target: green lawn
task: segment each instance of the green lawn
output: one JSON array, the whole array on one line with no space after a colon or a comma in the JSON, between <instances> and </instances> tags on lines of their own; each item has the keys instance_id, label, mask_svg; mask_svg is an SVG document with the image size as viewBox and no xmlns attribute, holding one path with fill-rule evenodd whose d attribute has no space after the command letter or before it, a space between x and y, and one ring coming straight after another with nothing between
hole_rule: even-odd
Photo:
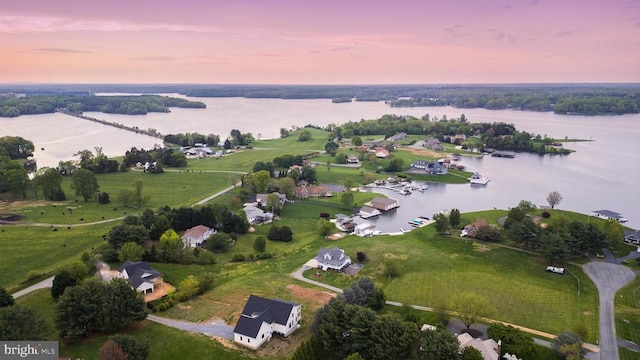
<instances>
[{"instance_id":1,"label":"green lawn","mask_svg":"<svg viewBox=\"0 0 640 360\"><path fill-rule=\"evenodd\" d=\"M309 141L298 141L301 130L292 131L288 137L284 138L269 140L257 140L252 142L251 145L255 148L277 148L294 150L298 151L317 150L324 151L324 146L329 140L330 132L314 128L304 128L311 133L312 137Z\"/></svg>"},{"instance_id":2,"label":"green lawn","mask_svg":"<svg viewBox=\"0 0 640 360\"><path fill-rule=\"evenodd\" d=\"M51 289L39 289L16 300L16 304L33 309L43 316L50 328L50 331L45 336L47 340L55 341L59 340L58 331L56 330L54 321L55 317L56 304L51 294Z\"/></svg>"},{"instance_id":3,"label":"green lawn","mask_svg":"<svg viewBox=\"0 0 640 360\"><path fill-rule=\"evenodd\" d=\"M21 283L26 281L30 273L47 274L52 274L69 262L80 259L81 253L100 247L104 242L102 235L107 233L114 224L104 224L95 226L64 228L59 228L55 231L48 227L0 226L0 242L2 249L0 253L0 285L10 290L18 287Z\"/></svg>"},{"instance_id":4,"label":"green lawn","mask_svg":"<svg viewBox=\"0 0 640 360\"><path fill-rule=\"evenodd\" d=\"M637 343L640 343L640 278L637 278L618 292L615 298L615 312L616 332L618 336L630 341Z\"/></svg>"}]
</instances>

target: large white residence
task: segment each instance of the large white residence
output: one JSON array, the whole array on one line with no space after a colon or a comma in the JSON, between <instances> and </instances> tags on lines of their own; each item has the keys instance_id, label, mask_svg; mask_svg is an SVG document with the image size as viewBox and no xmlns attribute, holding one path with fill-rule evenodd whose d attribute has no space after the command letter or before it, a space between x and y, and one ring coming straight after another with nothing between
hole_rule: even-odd
<instances>
[{"instance_id":1,"label":"large white residence","mask_svg":"<svg viewBox=\"0 0 640 360\"><path fill-rule=\"evenodd\" d=\"M118 268L119 276L120 277L128 280L131 285L135 290L145 294L148 292L153 292L156 285L162 282L162 274L150 266L148 262L145 261L137 262L126 261L123 265Z\"/></svg>"},{"instance_id":2,"label":"large white residence","mask_svg":"<svg viewBox=\"0 0 640 360\"><path fill-rule=\"evenodd\" d=\"M301 316L301 305L291 302L279 299L268 299L253 295L250 295L234 329L234 341L244 346L254 349L258 349L261 345L270 340L273 334L280 335L286 337L300 327L299 323Z\"/></svg>"},{"instance_id":3,"label":"large white residence","mask_svg":"<svg viewBox=\"0 0 640 360\"><path fill-rule=\"evenodd\" d=\"M185 248L188 247L195 248L200 245L213 234L215 234L216 230L203 225L197 225L185 231L185 232L181 239L182 239Z\"/></svg>"},{"instance_id":4,"label":"large white residence","mask_svg":"<svg viewBox=\"0 0 640 360\"><path fill-rule=\"evenodd\" d=\"M323 248L320 249L318 254L315 258L318 264L318 268L320 268L325 271L329 269L340 271L345 267L351 264L351 259L343 253L345 251L337 247L329 249Z\"/></svg>"}]
</instances>

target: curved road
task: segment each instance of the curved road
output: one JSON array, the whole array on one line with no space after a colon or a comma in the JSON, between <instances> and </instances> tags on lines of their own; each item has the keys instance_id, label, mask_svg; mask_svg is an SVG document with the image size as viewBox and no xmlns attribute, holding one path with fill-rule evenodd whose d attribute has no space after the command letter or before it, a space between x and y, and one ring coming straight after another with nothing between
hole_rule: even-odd
<instances>
[{"instance_id":1,"label":"curved road","mask_svg":"<svg viewBox=\"0 0 640 360\"><path fill-rule=\"evenodd\" d=\"M599 296L600 342L600 360L619 359L618 346L615 330L614 311L614 299L616 292L635 278L635 273L631 270L621 265L602 262L589 262L582 267L592 281L597 285Z\"/></svg>"}]
</instances>

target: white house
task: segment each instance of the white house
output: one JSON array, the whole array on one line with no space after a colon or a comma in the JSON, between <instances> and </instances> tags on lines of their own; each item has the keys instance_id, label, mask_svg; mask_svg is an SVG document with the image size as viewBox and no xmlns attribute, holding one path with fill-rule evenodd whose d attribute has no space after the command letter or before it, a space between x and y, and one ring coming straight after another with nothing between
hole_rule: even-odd
<instances>
[{"instance_id":1,"label":"white house","mask_svg":"<svg viewBox=\"0 0 640 360\"><path fill-rule=\"evenodd\" d=\"M263 223L269 221L273 219L273 214L270 212L266 212L259 208L254 206L249 205L244 207L244 210L246 214L248 222L251 224L258 224Z\"/></svg>"},{"instance_id":2,"label":"white house","mask_svg":"<svg viewBox=\"0 0 640 360\"><path fill-rule=\"evenodd\" d=\"M155 285L162 282L162 274L156 270L150 267L149 263L145 261L139 262L133 262L127 261L117 269L120 277L128 280L131 285L135 290L143 293L152 292L155 290Z\"/></svg>"},{"instance_id":3,"label":"white house","mask_svg":"<svg viewBox=\"0 0 640 360\"><path fill-rule=\"evenodd\" d=\"M466 347L470 346L480 351L484 360L499 360L500 346L495 340L491 339L483 340L479 338L474 338L466 332L457 336L458 340L460 344L459 351L462 351Z\"/></svg>"},{"instance_id":4,"label":"white house","mask_svg":"<svg viewBox=\"0 0 640 360\"><path fill-rule=\"evenodd\" d=\"M381 211L388 211L394 208L399 207L397 200L391 199L389 198L377 197L373 199L370 202L369 206L370 206Z\"/></svg>"},{"instance_id":5,"label":"white house","mask_svg":"<svg viewBox=\"0 0 640 360\"><path fill-rule=\"evenodd\" d=\"M198 246L202 245L203 242L212 235L216 233L216 230L203 225L198 225L185 231L184 235L181 238L184 244L185 249L187 247L195 248Z\"/></svg>"},{"instance_id":6,"label":"white house","mask_svg":"<svg viewBox=\"0 0 640 360\"><path fill-rule=\"evenodd\" d=\"M352 234L358 236L363 237L372 236L375 230L375 226L369 222L363 221L364 222L357 223L353 230Z\"/></svg>"},{"instance_id":7,"label":"white house","mask_svg":"<svg viewBox=\"0 0 640 360\"><path fill-rule=\"evenodd\" d=\"M624 223L628 221L628 219L624 218L621 214L613 211L607 210L595 210L597 211L593 211L594 217L595 216L602 219L608 220L612 220L616 221L620 223Z\"/></svg>"},{"instance_id":8,"label":"white house","mask_svg":"<svg viewBox=\"0 0 640 360\"><path fill-rule=\"evenodd\" d=\"M250 295L234 329L234 341L242 345L253 349L257 349L263 344L271 339L274 334L287 337L300 327L299 322L301 318L301 305L291 302L279 299L268 299L253 295Z\"/></svg>"},{"instance_id":9,"label":"white house","mask_svg":"<svg viewBox=\"0 0 640 360\"><path fill-rule=\"evenodd\" d=\"M337 247L330 249L321 248L318 254L315 258L318 264L318 268L320 268L325 271L329 269L339 271L343 268L351 264L351 259L343 253L345 251Z\"/></svg>"},{"instance_id":10,"label":"white house","mask_svg":"<svg viewBox=\"0 0 640 360\"><path fill-rule=\"evenodd\" d=\"M640 244L640 230L636 231L625 234L625 242L636 245Z\"/></svg>"}]
</instances>

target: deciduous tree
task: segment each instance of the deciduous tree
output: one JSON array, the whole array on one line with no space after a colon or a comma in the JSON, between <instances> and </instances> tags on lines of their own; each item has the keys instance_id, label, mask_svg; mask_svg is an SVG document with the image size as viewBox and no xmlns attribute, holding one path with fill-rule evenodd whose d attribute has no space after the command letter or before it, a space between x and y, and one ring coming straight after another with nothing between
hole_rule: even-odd
<instances>
[{"instance_id":1,"label":"deciduous tree","mask_svg":"<svg viewBox=\"0 0 640 360\"><path fill-rule=\"evenodd\" d=\"M0 288L0 308L6 307L14 305L15 302L13 296L9 293L7 292L5 288L1 287Z\"/></svg>"},{"instance_id":2,"label":"deciduous tree","mask_svg":"<svg viewBox=\"0 0 640 360\"><path fill-rule=\"evenodd\" d=\"M4 341L44 340L48 332L50 332L51 328L40 314L34 310L20 305L14 305L0 308L0 339Z\"/></svg>"},{"instance_id":3,"label":"deciduous tree","mask_svg":"<svg viewBox=\"0 0 640 360\"><path fill-rule=\"evenodd\" d=\"M447 330L443 328L438 328L435 330L421 332L419 339L419 347L417 353L418 360L454 360L459 359L458 349L459 345L457 338Z\"/></svg>"},{"instance_id":4,"label":"deciduous tree","mask_svg":"<svg viewBox=\"0 0 640 360\"><path fill-rule=\"evenodd\" d=\"M454 209L451 210L449 216L449 222L452 228L457 228L460 224L460 218L461 218L459 210L454 208Z\"/></svg>"},{"instance_id":5,"label":"deciduous tree","mask_svg":"<svg viewBox=\"0 0 640 360\"><path fill-rule=\"evenodd\" d=\"M557 191L553 191L548 194L548 195L546 199L548 203L551 207L553 209L561 202L563 198L561 194Z\"/></svg>"},{"instance_id":6,"label":"deciduous tree","mask_svg":"<svg viewBox=\"0 0 640 360\"><path fill-rule=\"evenodd\" d=\"M481 317L487 317L495 313L495 309L488 301L485 297L472 292L468 292L464 293L460 293L453 296L450 305L452 310L456 311L458 315L468 329L472 325Z\"/></svg>"},{"instance_id":7,"label":"deciduous tree","mask_svg":"<svg viewBox=\"0 0 640 360\"><path fill-rule=\"evenodd\" d=\"M85 202L86 202L97 194L100 188L98 183L97 178L94 173L86 169L81 168L75 171L72 176L72 181L71 186L75 191L76 195L82 196Z\"/></svg>"},{"instance_id":8,"label":"deciduous tree","mask_svg":"<svg viewBox=\"0 0 640 360\"><path fill-rule=\"evenodd\" d=\"M126 242L121 248L118 255L118 259L122 262L127 261L131 261L135 262L140 260L145 252L144 248L140 245L134 242Z\"/></svg>"},{"instance_id":9,"label":"deciduous tree","mask_svg":"<svg viewBox=\"0 0 640 360\"><path fill-rule=\"evenodd\" d=\"M51 294L54 299L58 299L64 292L66 288L78 285L78 280L71 275L70 272L64 269L54 276L53 283L51 290Z\"/></svg>"}]
</instances>

